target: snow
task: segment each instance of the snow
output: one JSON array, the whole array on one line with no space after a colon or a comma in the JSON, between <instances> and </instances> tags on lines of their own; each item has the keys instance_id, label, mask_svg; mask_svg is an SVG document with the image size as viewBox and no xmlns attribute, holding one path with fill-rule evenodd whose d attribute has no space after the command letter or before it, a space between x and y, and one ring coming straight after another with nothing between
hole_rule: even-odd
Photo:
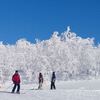
<instances>
[{"instance_id":1,"label":"snow","mask_svg":"<svg viewBox=\"0 0 100 100\"><path fill-rule=\"evenodd\" d=\"M0 99L5 100L98 100L100 97L100 44L97 45L99 46L95 46L94 39L95 38L83 38L76 35L76 33L70 31L72 30L68 26L67 30L62 33L59 34L57 31L53 33L50 39L41 41L37 39L35 43L31 43L25 39L20 39L13 45L8 44L6 45L2 43L4 42L0 42ZM18 70L21 77L21 94L13 94L9 93L11 90L13 85L11 81L12 76L16 69L17 70ZM50 85L51 75L53 71L55 71L57 79L56 83L57 89L58 90L50 90ZM42 72L44 79L43 89L41 90L36 90L38 86L37 84L38 82L38 75L41 71Z\"/></svg>"},{"instance_id":2,"label":"snow","mask_svg":"<svg viewBox=\"0 0 100 100\"><path fill-rule=\"evenodd\" d=\"M13 87L6 88L8 87L7 84L2 88L1 86L0 93L0 98L3 100L99 100L100 96L100 80L96 79L92 80L84 80L74 81L76 80L72 81L57 81L56 83L57 89L55 90L50 90L49 87L50 84L49 83L41 90L32 90L32 88L37 88L37 84L25 84L21 85L21 94L15 94L7 93L7 91L10 92L12 88Z\"/></svg>"},{"instance_id":3,"label":"snow","mask_svg":"<svg viewBox=\"0 0 100 100\"><path fill-rule=\"evenodd\" d=\"M67 30L62 33L54 32L49 40L41 40L43 41L37 40L37 42L35 43L31 43L25 39L20 39L16 41L16 44L12 45L8 44L6 45L2 43L4 42L0 42L0 82L2 83L6 83L6 81L10 80L15 70L19 70L20 73L22 78L22 82L25 83L33 82L37 82L37 76L39 72L42 72L45 78L49 80L50 80L50 76L52 71L55 71L57 75L57 79L60 80L80 79L91 79L91 77L99 77L100 75L100 45L96 46L95 47L94 39L92 38L84 38L77 36L77 34L71 31L70 27L68 26Z\"/></svg>"}]
</instances>

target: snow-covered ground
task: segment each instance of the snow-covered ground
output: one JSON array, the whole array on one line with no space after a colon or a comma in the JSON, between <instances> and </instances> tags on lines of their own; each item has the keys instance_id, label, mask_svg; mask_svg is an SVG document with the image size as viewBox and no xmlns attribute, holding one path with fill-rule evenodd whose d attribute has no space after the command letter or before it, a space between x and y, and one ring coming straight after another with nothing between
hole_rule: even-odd
<instances>
[{"instance_id":1,"label":"snow-covered ground","mask_svg":"<svg viewBox=\"0 0 100 100\"><path fill-rule=\"evenodd\" d=\"M21 85L21 94L13 94L9 93L11 90L12 86L11 85L10 87L11 83L9 85L7 84L3 86L1 86L0 91L0 100L99 100L100 98L100 80L84 80L79 81L72 81L60 82L56 82L57 89L55 90L50 90L49 87L50 87L48 83L46 81L44 84L43 90L35 90L38 87L36 86L38 85L34 84ZM33 89L34 87L34 90L31 90Z\"/></svg>"}]
</instances>

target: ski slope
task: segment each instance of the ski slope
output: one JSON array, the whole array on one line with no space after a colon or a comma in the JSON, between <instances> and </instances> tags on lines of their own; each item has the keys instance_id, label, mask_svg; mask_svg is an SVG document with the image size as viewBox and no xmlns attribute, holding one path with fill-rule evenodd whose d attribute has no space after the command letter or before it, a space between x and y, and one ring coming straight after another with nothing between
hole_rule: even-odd
<instances>
[{"instance_id":1,"label":"ski slope","mask_svg":"<svg viewBox=\"0 0 100 100\"><path fill-rule=\"evenodd\" d=\"M49 90L49 84L45 83L44 84L43 90L35 90L38 87L36 86L38 85L34 84L21 85L21 94L13 94L9 93L11 90L12 86L8 88L7 84L4 86L0 88L0 100L99 100L100 98L100 80L82 80L78 81L72 81L60 82L56 82L57 84L56 83L57 89L55 90ZM33 91L32 89L33 87L34 89Z\"/></svg>"}]
</instances>

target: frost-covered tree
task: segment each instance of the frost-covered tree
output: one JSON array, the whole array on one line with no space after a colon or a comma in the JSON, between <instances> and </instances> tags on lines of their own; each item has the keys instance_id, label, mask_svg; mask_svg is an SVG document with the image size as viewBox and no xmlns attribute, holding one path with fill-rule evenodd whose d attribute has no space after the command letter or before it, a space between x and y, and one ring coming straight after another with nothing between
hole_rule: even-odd
<instances>
[{"instance_id":1,"label":"frost-covered tree","mask_svg":"<svg viewBox=\"0 0 100 100\"><path fill-rule=\"evenodd\" d=\"M3 42L0 42L0 78L1 82L5 82L10 79L13 73L16 69L20 72L23 82L35 82L37 81L38 73L41 72L44 74L45 80L49 80L52 71L56 71L57 77L57 79L61 80L76 79L84 79L94 77L98 77L100 74L100 45L96 46L95 47L94 39L92 38L87 38L85 39L76 35L76 33L72 32L71 31L70 27L68 27L66 31L60 34L58 32L54 32L52 35L50 39L41 41L37 39L35 44L28 41L25 39L21 39L17 41L15 45L9 45L11 44L5 45L4 46Z\"/></svg>"}]
</instances>

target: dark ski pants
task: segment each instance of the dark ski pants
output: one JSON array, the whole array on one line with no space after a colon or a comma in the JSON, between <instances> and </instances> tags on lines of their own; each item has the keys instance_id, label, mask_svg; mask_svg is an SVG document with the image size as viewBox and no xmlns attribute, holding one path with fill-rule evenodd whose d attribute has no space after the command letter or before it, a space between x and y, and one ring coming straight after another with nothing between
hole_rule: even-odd
<instances>
[{"instance_id":1,"label":"dark ski pants","mask_svg":"<svg viewBox=\"0 0 100 100\"><path fill-rule=\"evenodd\" d=\"M19 93L20 91L20 84L14 84L14 86L12 90L12 93L14 93L17 86L17 91L15 92Z\"/></svg>"},{"instance_id":2,"label":"dark ski pants","mask_svg":"<svg viewBox=\"0 0 100 100\"><path fill-rule=\"evenodd\" d=\"M51 82L51 89L56 89L55 82Z\"/></svg>"},{"instance_id":3,"label":"dark ski pants","mask_svg":"<svg viewBox=\"0 0 100 100\"><path fill-rule=\"evenodd\" d=\"M42 84L44 83L40 82L38 88L38 89L42 89Z\"/></svg>"}]
</instances>

